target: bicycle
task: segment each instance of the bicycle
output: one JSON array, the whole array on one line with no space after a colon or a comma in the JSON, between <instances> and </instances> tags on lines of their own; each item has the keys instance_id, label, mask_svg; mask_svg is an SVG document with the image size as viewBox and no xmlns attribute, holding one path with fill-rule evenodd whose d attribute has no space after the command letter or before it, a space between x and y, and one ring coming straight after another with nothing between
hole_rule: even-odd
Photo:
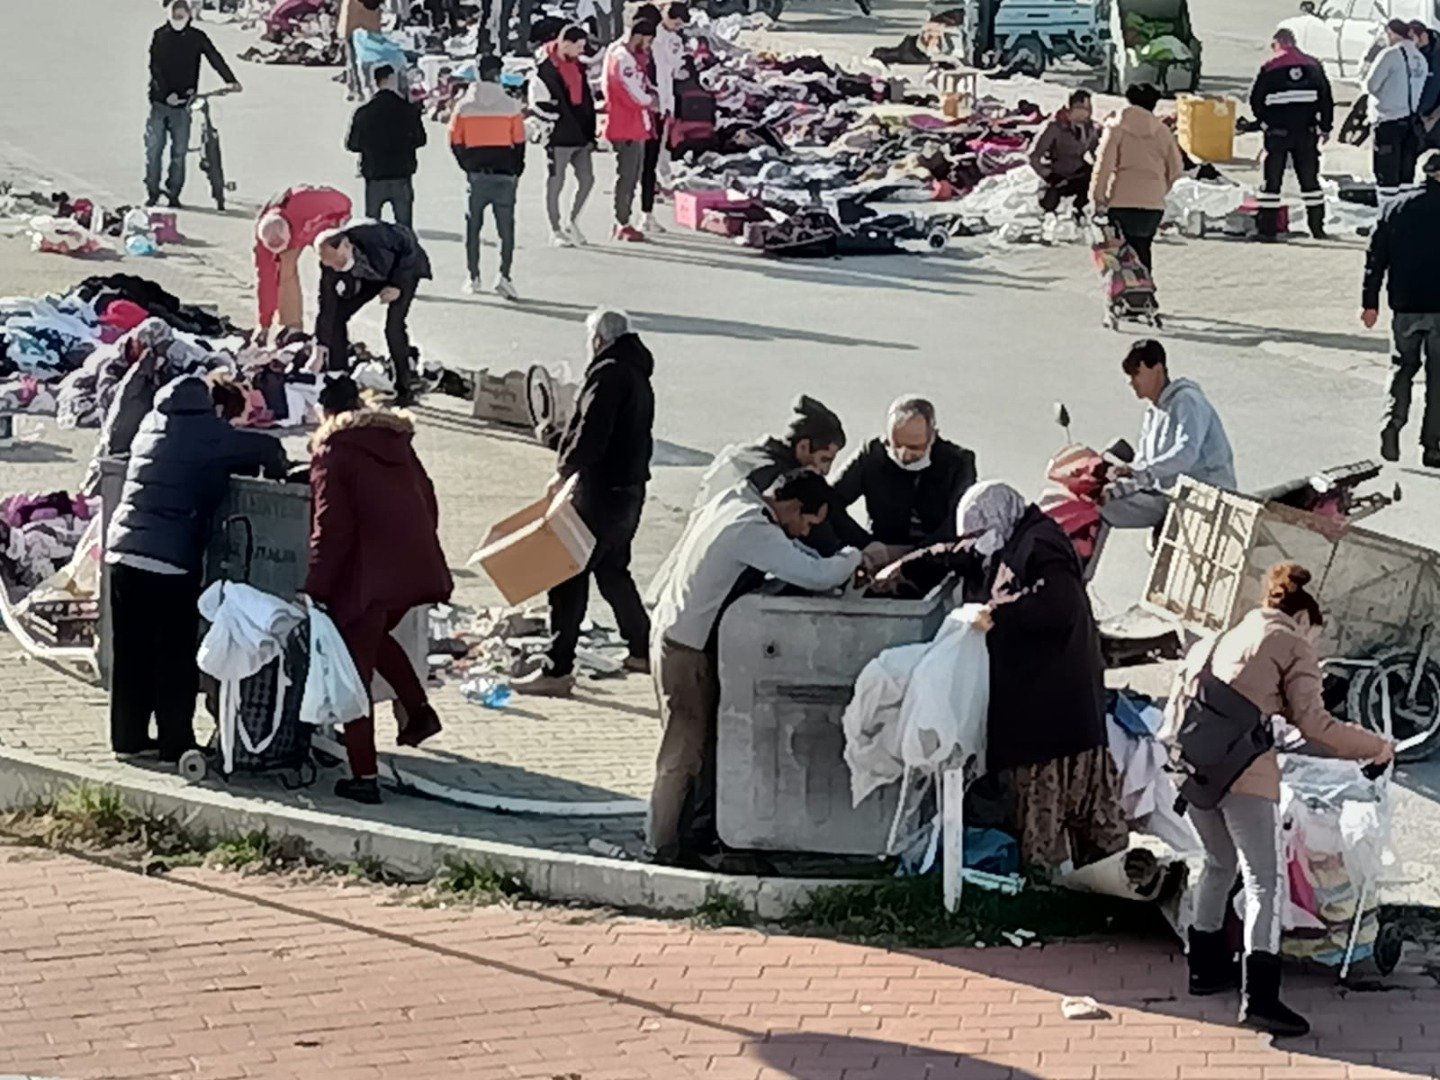
<instances>
[{"instance_id":1,"label":"bicycle","mask_svg":"<svg viewBox=\"0 0 1440 1080\"><path fill-rule=\"evenodd\" d=\"M226 210L226 193L235 190L235 184L225 179L219 132L211 115L209 99L238 92L235 88L227 87L217 90L194 94L190 101L190 107L193 111L198 105L200 116L200 130L199 147L191 147L191 152L198 152L200 156L200 168L209 181L212 198L218 211Z\"/></svg>"}]
</instances>

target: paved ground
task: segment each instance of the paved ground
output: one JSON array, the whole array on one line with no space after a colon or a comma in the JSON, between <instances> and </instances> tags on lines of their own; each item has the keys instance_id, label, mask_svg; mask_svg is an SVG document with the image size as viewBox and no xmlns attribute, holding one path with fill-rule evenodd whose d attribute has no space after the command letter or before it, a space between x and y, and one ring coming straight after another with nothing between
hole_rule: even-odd
<instances>
[{"instance_id":1,"label":"paved ground","mask_svg":"<svg viewBox=\"0 0 1440 1080\"><path fill-rule=\"evenodd\" d=\"M1328 982L1294 978L1290 1001L1310 1016L1318 1033L1280 1050L1230 1025L1233 1002L1185 998L1182 959L1162 944L1078 944L1023 950L897 952L747 931L714 932L587 912L396 908L385 891L191 870L151 880L51 852L0 847L0 1071L63 1078L394 1078L454 1075L481 1080L987 1080L1394 1080L1440 1073L1440 991L1430 988L1344 994ZM1062 996L1092 994L1111 1014L1101 1021L1066 1021L1060 1014Z\"/></svg>"}]
</instances>

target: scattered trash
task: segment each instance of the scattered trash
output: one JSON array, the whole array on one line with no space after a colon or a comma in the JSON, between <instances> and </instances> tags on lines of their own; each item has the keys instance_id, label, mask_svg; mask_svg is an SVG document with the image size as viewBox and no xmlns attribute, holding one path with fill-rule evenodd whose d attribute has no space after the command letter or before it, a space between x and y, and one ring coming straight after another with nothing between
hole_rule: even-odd
<instances>
[{"instance_id":1,"label":"scattered trash","mask_svg":"<svg viewBox=\"0 0 1440 1080\"><path fill-rule=\"evenodd\" d=\"M1005 876L988 873L972 869L964 869L961 874L964 882L987 890L1000 892L1005 895L1017 895L1024 889L1025 883L1024 878L1017 874Z\"/></svg>"},{"instance_id":2,"label":"scattered trash","mask_svg":"<svg viewBox=\"0 0 1440 1080\"><path fill-rule=\"evenodd\" d=\"M513 692L507 683L495 676L477 676L465 681L459 689L467 701L493 709L503 709L509 704Z\"/></svg>"},{"instance_id":3,"label":"scattered trash","mask_svg":"<svg viewBox=\"0 0 1440 1080\"><path fill-rule=\"evenodd\" d=\"M1111 1013L1098 1004L1094 998L1088 996L1070 997L1062 998L1061 1011L1065 1019L1073 1021L1097 1021L1111 1018Z\"/></svg>"}]
</instances>

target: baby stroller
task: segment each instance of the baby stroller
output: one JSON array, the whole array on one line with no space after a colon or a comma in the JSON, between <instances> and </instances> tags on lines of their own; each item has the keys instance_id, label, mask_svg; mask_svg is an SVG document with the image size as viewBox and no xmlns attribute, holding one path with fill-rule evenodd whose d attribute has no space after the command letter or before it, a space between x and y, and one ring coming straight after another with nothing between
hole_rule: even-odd
<instances>
[{"instance_id":1,"label":"baby stroller","mask_svg":"<svg viewBox=\"0 0 1440 1080\"><path fill-rule=\"evenodd\" d=\"M1143 324L1158 330L1163 328L1163 320L1158 303L1153 277L1113 223L1096 217L1092 223L1092 256L1104 282L1107 305L1104 323L1113 330L1118 330L1120 321Z\"/></svg>"}]
</instances>

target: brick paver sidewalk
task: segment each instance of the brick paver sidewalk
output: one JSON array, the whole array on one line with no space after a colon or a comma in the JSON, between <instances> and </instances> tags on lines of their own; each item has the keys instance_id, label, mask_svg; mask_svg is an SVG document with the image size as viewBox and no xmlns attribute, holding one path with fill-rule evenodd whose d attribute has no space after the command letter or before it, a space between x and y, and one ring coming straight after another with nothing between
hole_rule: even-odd
<instances>
[{"instance_id":1,"label":"brick paver sidewalk","mask_svg":"<svg viewBox=\"0 0 1440 1080\"><path fill-rule=\"evenodd\" d=\"M1157 943L1076 944L1039 949L906 953L743 931L699 931L683 925L564 910L427 910L391 904L386 890L192 870L153 880L58 854L0 846L0 1072L57 1077L464 1077L473 1080L913 1080L984 1077L1176 1080L1307 1080L1435 1075L1440 1064L1440 990L1340 994L1330 983L1296 979L1291 999L1312 1017L1319 1034L1282 1051L1227 1025L1232 1002L1194 1002L1183 995L1183 965L1173 949ZM1062 1019L1060 997L1091 993L1114 1014L1093 1023Z\"/></svg>"}]
</instances>

